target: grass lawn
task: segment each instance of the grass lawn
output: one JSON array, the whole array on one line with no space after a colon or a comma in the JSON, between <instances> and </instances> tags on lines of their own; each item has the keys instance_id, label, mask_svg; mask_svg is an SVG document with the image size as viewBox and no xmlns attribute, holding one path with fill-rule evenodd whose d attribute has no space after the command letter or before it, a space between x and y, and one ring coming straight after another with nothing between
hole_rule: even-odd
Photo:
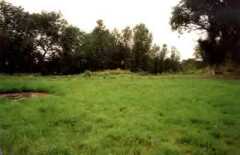
<instances>
[{"instance_id":1,"label":"grass lawn","mask_svg":"<svg viewBox=\"0 0 240 155\"><path fill-rule=\"evenodd\" d=\"M42 97L37 97L19 100L11 100L4 98L0 98L0 148L4 155L78 155L82 154L101 155L240 155L240 81L236 80L205 79L196 77L182 76L143 76L132 74L110 75L98 74L91 77L81 75L71 76L49 76L45 77L37 76L0 76L0 91L4 92L19 91L23 90L27 91L32 90L48 91L51 95Z\"/></svg>"}]
</instances>

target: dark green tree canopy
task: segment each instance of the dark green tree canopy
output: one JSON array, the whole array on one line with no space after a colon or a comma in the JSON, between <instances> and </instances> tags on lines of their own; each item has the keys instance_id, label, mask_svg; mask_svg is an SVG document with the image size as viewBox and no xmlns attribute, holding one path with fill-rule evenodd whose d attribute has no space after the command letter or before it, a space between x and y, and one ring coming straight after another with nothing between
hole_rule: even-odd
<instances>
[{"instance_id":1,"label":"dark green tree canopy","mask_svg":"<svg viewBox=\"0 0 240 155\"><path fill-rule=\"evenodd\" d=\"M191 30L197 30L195 29L210 31L211 27L215 27L219 32L224 26L239 26L240 24L240 17L238 16L240 12L240 2L237 0L200 0L202 1L196 0L181 0L179 4L174 8L173 15L171 19L171 24L173 29L176 30L180 30L184 29Z\"/></svg>"},{"instance_id":2,"label":"dark green tree canopy","mask_svg":"<svg viewBox=\"0 0 240 155\"><path fill-rule=\"evenodd\" d=\"M134 69L141 70L146 70L147 62L147 58L152 46L152 35L144 24L140 24L136 26L135 26L133 30L134 35L133 40L134 44L132 49L134 54L133 55L133 65Z\"/></svg>"},{"instance_id":3,"label":"dark green tree canopy","mask_svg":"<svg viewBox=\"0 0 240 155\"><path fill-rule=\"evenodd\" d=\"M89 70L93 71L109 69L126 69L134 71L140 71L158 73L170 71L176 71L175 61L181 61L174 56L168 58L166 55L168 48L163 48L164 52L160 52L164 55L164 59L159 59L158 54L160 51L160 47L152 45L152 35L145 24L139 24L132 29L131 27L127 27L120 31L116 29L112 31L107 28L102 20L98 20L96 26L91 33L87 33L82 31L77 27L68 24L66 20L63 19L61 13L52 12L30 13L24 10L23 8L14 6L11 4L1 0L0 5L0 72L9 73L23 72L26 73L59 74L71 74L80 73ZM169 67L163 67L164 65Z\"/></svg>"},{"instance_id":4,"label":"dark green tree canopy","mask_svg":"<svg viewBox=\"0 0 240 155\"><path fill-rule=\"evenodd\" d=\"M171 20L171 25L173 29L179 31L188 30L192 31L198 30L203 31L207 33L207 39L203 40L199 40L199 46L202 52L200 53L205 61L210 64L221 64L226 62L226 59L230 59L238 63L240 59L240 53L239 49L240 43L240 1L236 0L181 0L179 4L174 8L173 14Z\"/></svg>"}]
</instances>

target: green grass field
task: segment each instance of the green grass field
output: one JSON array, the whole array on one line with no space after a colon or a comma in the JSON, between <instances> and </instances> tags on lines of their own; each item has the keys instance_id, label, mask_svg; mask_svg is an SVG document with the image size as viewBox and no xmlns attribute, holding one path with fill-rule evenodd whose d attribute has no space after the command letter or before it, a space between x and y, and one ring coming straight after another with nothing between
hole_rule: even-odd
<instances>
[{"instance_id":1,"label":"green grass field","mask_svg":"<svg viewBox=\"0 0 240 155\"><path fill-rule=\"evenodd\" d=\"M3 92L36 90L49 92L50 96L32 98L20 100L11 100L4 98L0 98L0 148L4 155L78 155L82 154L101 155L240 155L240 81L236 80L206 79L194 76L144 76L133 74L122 74L118 75L108 74L98 74L90 77L81 75L71 76L49 76L45 77L37 76L0 76L0 91Z\"/></svg>"}]
</instances>

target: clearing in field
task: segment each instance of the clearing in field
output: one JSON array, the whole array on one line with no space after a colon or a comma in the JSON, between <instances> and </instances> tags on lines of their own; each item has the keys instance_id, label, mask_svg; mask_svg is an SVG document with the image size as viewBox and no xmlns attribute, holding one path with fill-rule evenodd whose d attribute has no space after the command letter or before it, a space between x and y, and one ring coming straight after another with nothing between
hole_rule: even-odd
<instances>
[{"instance_id":1,"label":"clearing in field","mask_svg":"<svg viewBox=\"0 0 240 155\"><path fill-rule=\"evenodd\" d=\"M238 155L240 151L240 94L240 81L236 80L231 80L203 79L198 77L178 76L142 76L134 74L107 75L103 74L98 74L90 77L78 76L65 76L61 77L53 76L44 77L32 76L0 76L0 92L10 92L33 91L48 92L48 96L40 97L26 98L19 100L14 100L4 97L0 97L0 149L4 155L71 155L88 154L107 155L107 154L158 155Z\"/></svg>"}]
</instances>

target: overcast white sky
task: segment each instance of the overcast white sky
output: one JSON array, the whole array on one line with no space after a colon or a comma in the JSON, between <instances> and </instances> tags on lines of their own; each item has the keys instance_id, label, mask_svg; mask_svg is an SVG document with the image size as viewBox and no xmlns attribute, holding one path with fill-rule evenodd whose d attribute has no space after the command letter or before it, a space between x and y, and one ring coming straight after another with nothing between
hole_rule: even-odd
<instances>
[{"instance_id":1,"label":"overcast white sky","mask_svg":"<svg viewBox=\"0 0 240 155\"><path fill-rule=\"evenodd\" d=\"M31 12L52 11L60 11L70 24L77 26L82 30L89 32L96 26L96 20L103 19L106 26L110 29L116 28L121 29L127 26L133 26L139 23L145 23L150 30L153 34L154 39L154 43L161 44L167 43L166 44L177 47L180 52L182 58L185 59L193 56L194 47L195 47L198 36L194 34L185 34L180 36L177 32L172 32L169 23L170 15L171 17L172 7L174 6L180 1L178 0L121 0L6 0L14 4L22 6L26 10Z\"/></svg>"}]
</instances>

